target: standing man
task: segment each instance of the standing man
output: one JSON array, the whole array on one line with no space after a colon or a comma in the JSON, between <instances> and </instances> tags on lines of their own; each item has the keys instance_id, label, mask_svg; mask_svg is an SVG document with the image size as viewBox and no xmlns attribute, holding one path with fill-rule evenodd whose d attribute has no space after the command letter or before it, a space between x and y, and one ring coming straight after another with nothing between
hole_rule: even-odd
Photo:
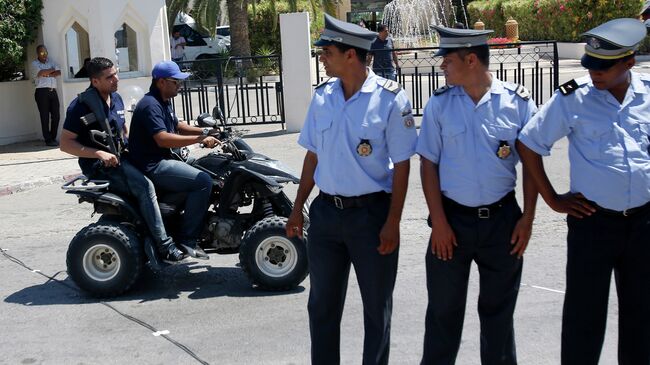
<instances>
[{"instance_id":1,"label":"standing man","mask_svg":"<svg viewBox=\"0 0 650 365\"><path fill-rule=\"evenodd\" d=\"M117 92L119 78L115 67L109 59L97 56L84 65L89 75L91 86L72 101L67 111L61 138L61 151L80 157L79 164L83 173L89 178L109 180L111 190L134 197L138 204L139 210L163 259L170 261L178 261L183 259L184 255L176 246L171 238L167 235L159 208L154 186L142 173L129 162L127 148L127 128L125 122L123 100ZM106 146L95 143L91 135L91 131L104 131L100 124L102 119L108 119L114 144L119 151L112 151Z\"/></svg>"},{"instance_id":2,"label":"standing man","mask_svg":"<svg viewBox=\"0 0 650 365\"><path fill-rule=\"evenodd\" d=\"M323 47L320 59L330 80L317 86L298 143L307 149L295 204L286 226L288 236L303 235L302 208L315 184L321 192L311 205L308 252L311 286L308 306L311 338L311 359L313 364L340 364L340 325L346 294L350 265L354 266L363 302L365 336L362 364L387 364L389 356L392 295L397 271L400 221L407 188L410 158L414 153L417 136L410 104L406 94L396 82L375 75L365 64L366 54L377 34L363 28L325 15L325 28L315 46Z\"/></svg>"},{"instance_id":3,"label":"standing man","mask_svg":"<svg viewBox=\"0 0 650 365\"><path fill-rule=\"evenodd\" d=\"M35 84L35 99L39 112L42 129L42 133L47 146L58 146L56 139L60 117L60 106L56 86L57 82L56 78L61 75L59 66L49 59L47 48L43 45L38 45L36 49L37 55L37 59L32 62L31 67L31 77Z\"/></svg>"},{"instance_id":4,"label":"standing man","mask_svg":"<svg viewBox=\"0 0 650 365\"><path fill-rule=\"evenodd\" d=\"M208 174L193 167L184 162L172 159L170 148L178 148L200 143L212 149L219 141L208 134L212 132L209 128L194 127L178 121L171 104L170 100L177 95L182 81L190 75L182 72L174 61L163 61L153 67L151 89L138 103L134 111L131 124L130 147L132 161L158 188L166 191L187 193L178 241L182 249L194 258L209 259L208 255L201 249L199 245L212 187L212 179Z\"/></svg>"},{"instance_id":5,"label":"standing man","mask_svg":"<svg viewBox=\"0 0 650 365\"><path fill-rule=\"evenodd\" d=\"M395 81L397 78L396 68L399 68L398 60L396 52L393 51L394 47L393 39L389 37L389 31L388 26L384 24L380 24L377 28L377 37L371 46L367 61L367 66L372 64L373 72L382 77Z\"/></svg>"},{"instance_id":6,"label":"standing man","mask_svg":"<svg viewBox=\"0 0 650 365\"><path fill-rule=\"evenodd\" d=\"M489 72L489 49L486 36L493 30L482 31L435 27L440 36L440 49L436 55L443 56L442 68L448 85L436 90L425 107L417 149L421 157L421 175L423 188L430 215L431 236L426 254L428 301L422 364L454 364L460 344L465 310L469 275L472 261L477 264L480 276L478 311L481 324L481 359L483 364L517 364L516 356L513 317L522 271L522 258L531 234L537 195L533 183L524 169L524 210L523 215L515 197L517 155L514 148L518 133L537 110L527 90L519 85L502 82Z\"/></svg>"},{"instance_id":7,"label":"standing man","mask_svg":"<svg viewBox=\"0 0 650 365\"><path fill-rule=\"evenodd\" d=\"M586 38L585 54L580 61L590 74L562 85L521 133L518 149L543 198L554 211L568 214L566 286L562 327L562 364L598 364L605 333L611 276L614 271L619 303L619 364L650 364L650 213L650 76L630 71L635 63L635 51L646 35L646 27L636 19L614 19L583 34ZM570 192L558 195L545 173L541 156L549 155L552 145L565 135L569 139Z\"/></svg>"},{"instance_id":8,"label":"standing man","mask_svg":"<svg viewBox=\"0 0 650 365\"><path fill-rule=\"evenodd\" d=\"M186 43L185 38L180 35L180 31L176 30L172 32L172 37L170 41L171 49L171 57L173 61L177 63L182 61L184 57L184 50Z\"/></svg>"}]
</instances>

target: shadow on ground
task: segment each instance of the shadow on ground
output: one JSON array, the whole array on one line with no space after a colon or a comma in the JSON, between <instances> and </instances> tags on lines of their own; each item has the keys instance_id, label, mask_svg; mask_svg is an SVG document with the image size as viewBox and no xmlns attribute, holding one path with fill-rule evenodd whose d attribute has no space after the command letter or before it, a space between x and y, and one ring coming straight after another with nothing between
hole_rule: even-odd
<instances>
[{"instance_id":1,"label":"shadow on ground","mask_svg":"<svg viewBox=\"0 0 650 365\"><path fill-rule=\"evenodd\" d=\"M60 278L22 289L8 296L4 302L31 306L73 304L93 304L101 301L108 302L135 301L145 302L163 299L179 299L182 293L189 293L187 298L195 300L218 297L262 297L301 293L306 289L300 286L290 291L274 292L261 290L253 287L243 271L238 268L220 268L193 262L173 265L158 273L154 273L147 269L136 283L128 292L117 298L97 299L81 291L72 280L64 275Z\"/></svg>"}]
</instances>

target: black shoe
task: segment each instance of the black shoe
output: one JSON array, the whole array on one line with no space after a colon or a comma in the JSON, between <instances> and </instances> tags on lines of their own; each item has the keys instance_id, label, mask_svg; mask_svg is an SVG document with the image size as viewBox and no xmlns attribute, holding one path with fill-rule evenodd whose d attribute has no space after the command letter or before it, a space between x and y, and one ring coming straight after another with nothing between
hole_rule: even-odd
<instances>
[{"instance_id":1,"label":"black shoe","mask_svg":"<svg viewBox=\"0 0 650 365\"><path fill-rule=\"evenodd\" d=\"M162 255L163 261L174 262L176 262L181 261L187 257L176 245L172 244L171 244L163 251Z\"/></svg>"},{"instance_id":2,"label":"black shoe","mask_svg":"<svg viewBox=\"0 0 650 365\"><path fill-rule=\"evenodd\" d=\"M47 141L45 146L56 147L60 145L55 141Z\"/></svg>"},{"instance_id":3,"label":"black shoe","mask_svg":"<svg viewBox=\"0 0 650 365\"><path fill-rule=\"evenodd\" d=\"M179 245L182 250L190 256L196 258L206 260L210 259L206 252L198 246L198 241L197 243L193 243L194 246L192 247L187 244L181 244Z\"/></svg>"}]
</instances>

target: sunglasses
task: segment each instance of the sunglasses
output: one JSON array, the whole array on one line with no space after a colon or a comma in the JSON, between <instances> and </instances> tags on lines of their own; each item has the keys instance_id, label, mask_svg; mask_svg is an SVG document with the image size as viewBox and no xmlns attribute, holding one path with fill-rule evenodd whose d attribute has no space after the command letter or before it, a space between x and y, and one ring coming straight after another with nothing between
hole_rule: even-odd
<instances>
[{"instance_id":1,"label":"sunglasses","mask_svg":"<svg viewBox=\"0 0 650 365\"><path fill-rule=\"evenodd\" d=\"M183 81L183 80L171 78L165 78L166 82L167 81L173 82L176 86L180 85Z\"/></svg>"}]
</instances>

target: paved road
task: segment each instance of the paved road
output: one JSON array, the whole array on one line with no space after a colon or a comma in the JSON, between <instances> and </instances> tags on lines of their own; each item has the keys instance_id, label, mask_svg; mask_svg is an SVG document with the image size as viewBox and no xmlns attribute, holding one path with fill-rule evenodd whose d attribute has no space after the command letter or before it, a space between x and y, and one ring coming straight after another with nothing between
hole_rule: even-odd
<instances>
[{"instance_id":1,"label":"paved road","mask_svg":"<svg viewBox=\"0 0 650 365\"><path fill-rule=\"evenodd\" d=\"M265 293L252 288L237 265L237 256L212 256L210 261L190 262L176 266L157 276L148 273L127 296L101 303L80 293L66 275L65 253L68 242L79 229L93 221L90 204L79 205L74 197L66 195L54 184L0 198L0 246L8 256L0 256L0 321L3 330L0 335L0 364L104 364L127 363L156 364L178 363L243 364L307 364L309 360L309 336L306 307L309 287L308 278L297 290L287 293ZM520 364L559 364L560 319L563 300L566 228L563 216L553 213L541 202L531 244L525 258L523 279L515 321ZM424 255L429 232L425 222L426 210L419 180L417 162L414 157L407 203L402 224L402 242L394 308L391 362L395 364L417 364L421 355L426 301ZM362 306L353 274L342 325L342 364L360 364L363 337ZM304 152L294 143L298 135L279 132L263 132L247 136L247 140L256 150L282 160L295 170L300 170ZM471 275L464 335L457 364L479 364L479 326L476 312L478 277L475 270ZM561 191L568 187L566 141L561 141L546 162L552 179ZM601 364L616 363L617 306L612 293L607 334ZM295 196L296 186L289 186L289 196ZM158 331L169 331L168 335L160 336Z\"/></svg>"}]
</instances>

